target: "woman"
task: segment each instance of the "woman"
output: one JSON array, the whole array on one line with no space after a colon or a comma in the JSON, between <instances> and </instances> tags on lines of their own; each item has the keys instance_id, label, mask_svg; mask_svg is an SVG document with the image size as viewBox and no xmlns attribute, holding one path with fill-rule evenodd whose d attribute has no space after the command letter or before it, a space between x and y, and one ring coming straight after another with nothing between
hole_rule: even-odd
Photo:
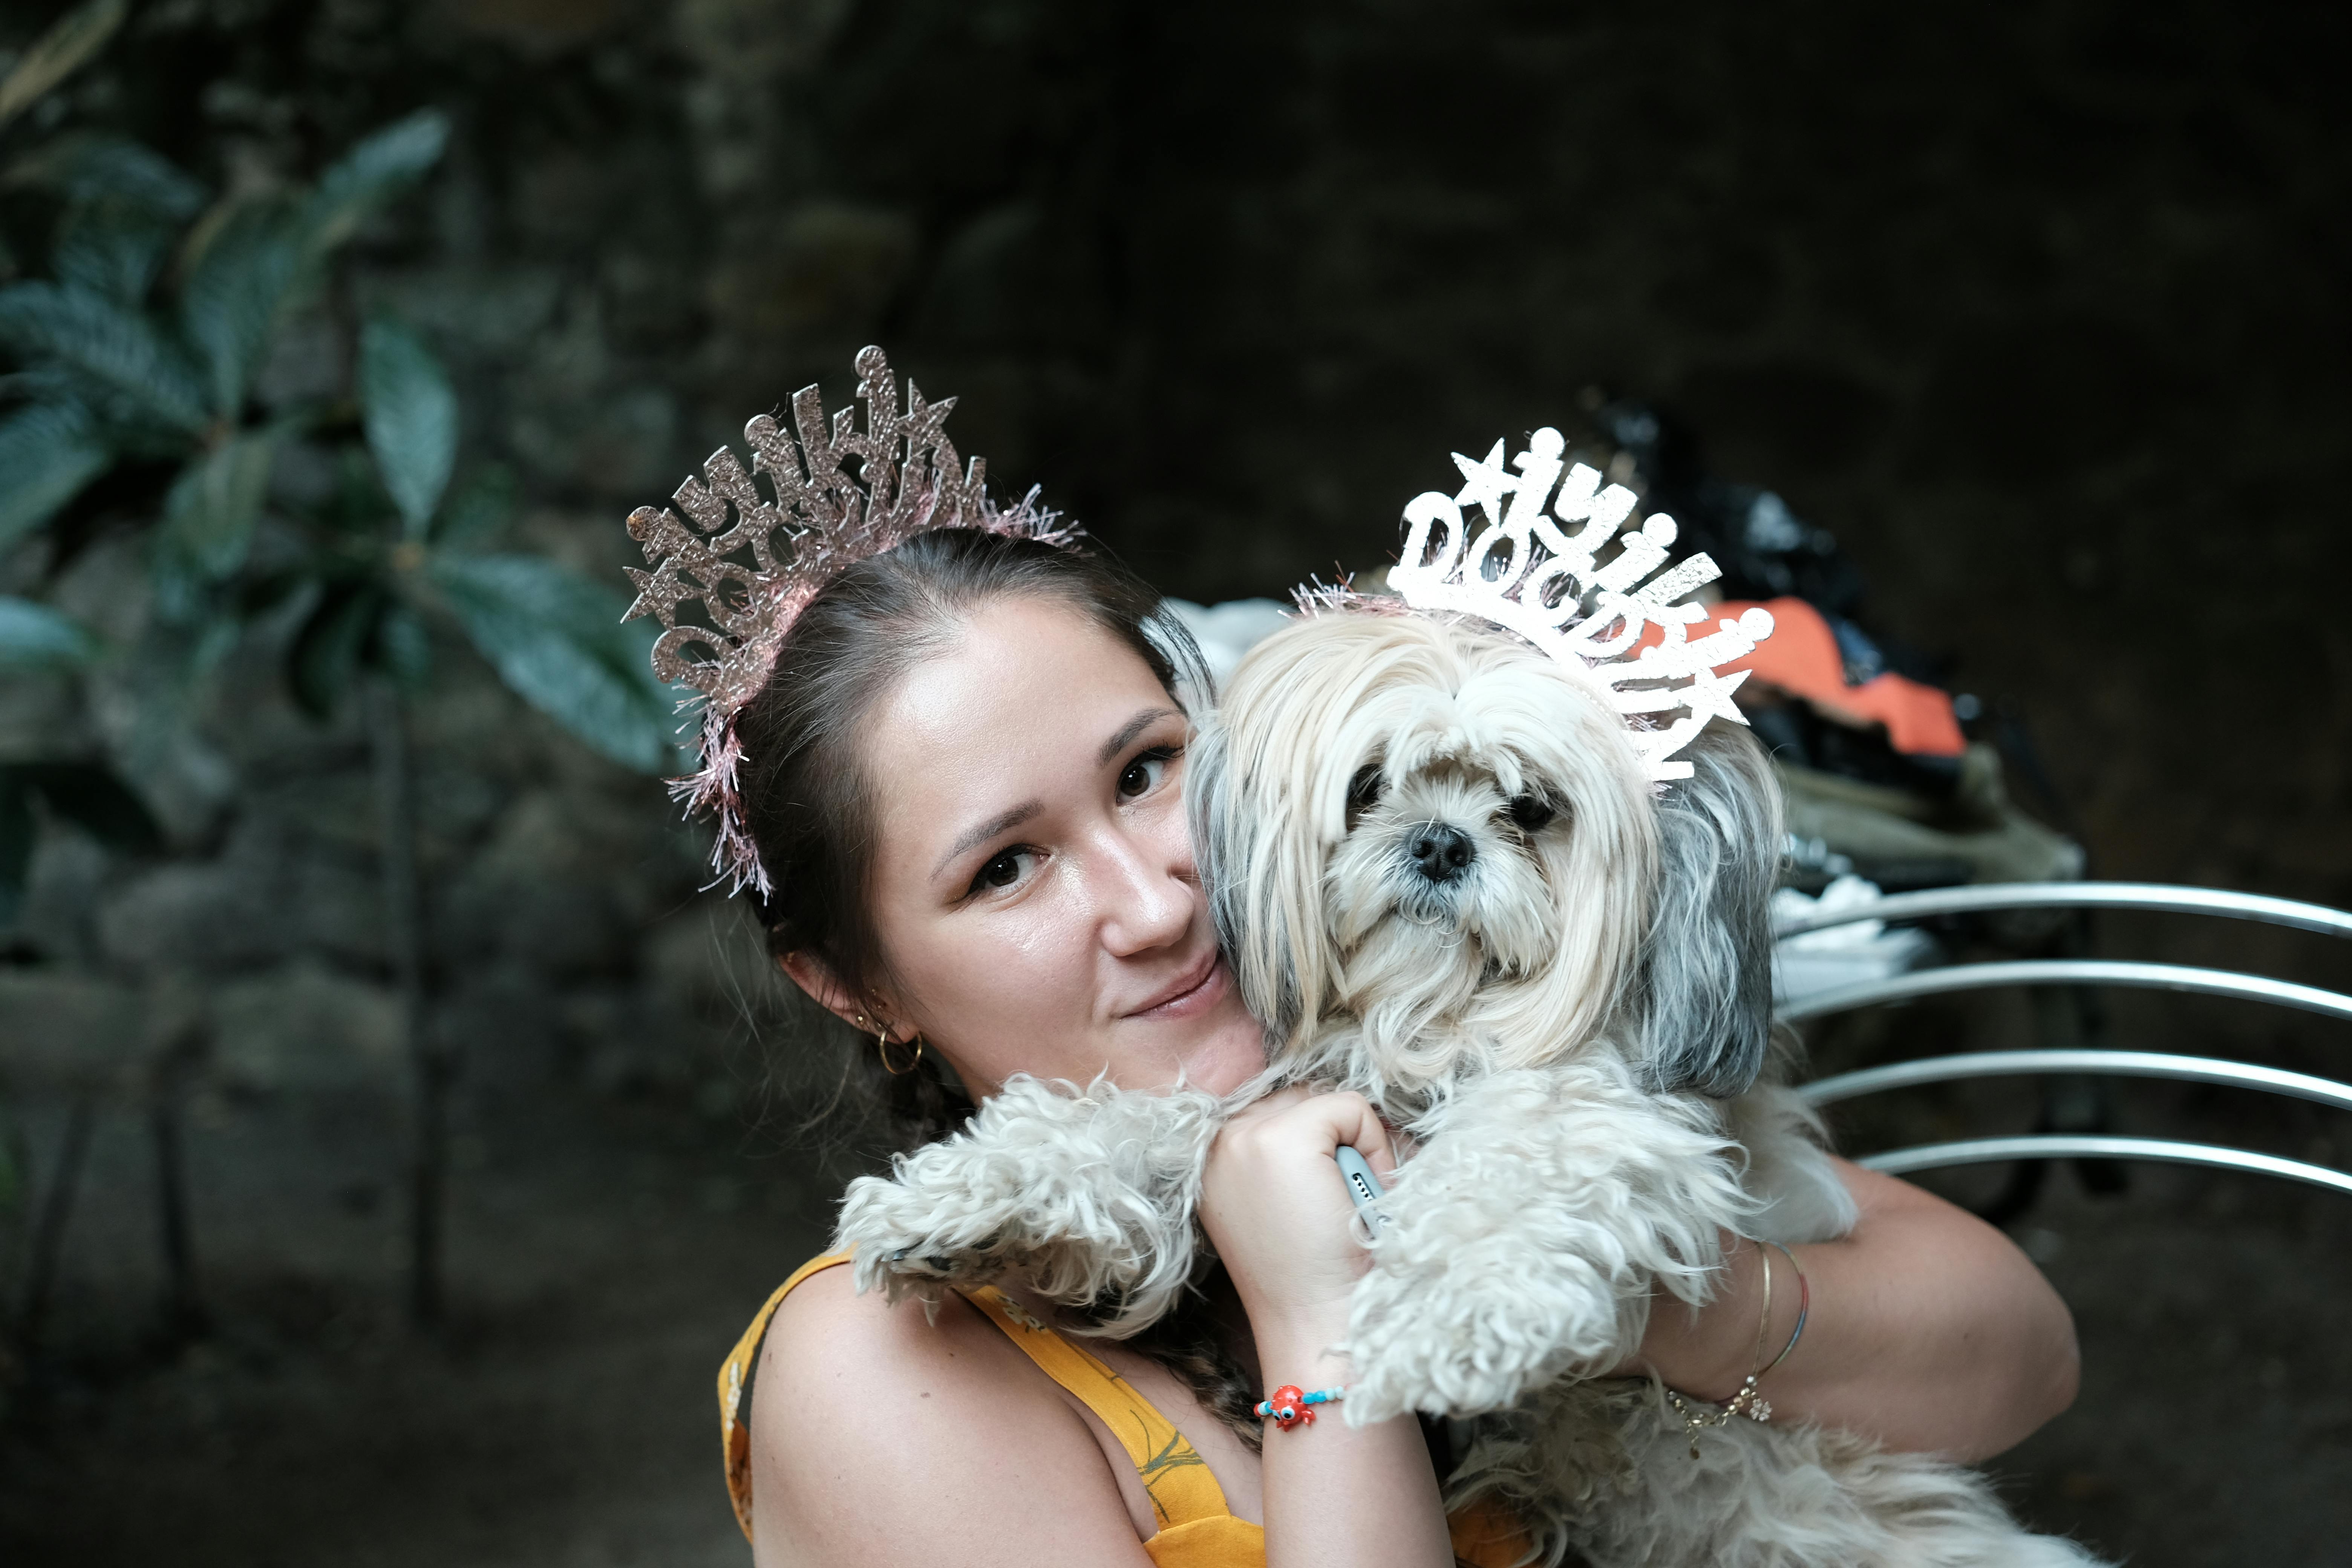
<instances>
[{"instance_id":1,"label":"woman","mask_svg":"<svg viewBox=\"0 0 2352 1568\"><path fill-rule=\"evenodd\" d=\"M798 986L862 1036L866 1070L911 1130L935 1131L959 1089L982 1099L1011 1075L1231 1089L1263 1066L1261 1037L1219 958L1181 807L1186 723L1176 671L1152 635L1157 596L1105 562L1035 542L959 528L926 534L846 568L800 613L767 684L740 714L741 817L772 890L763 901L773 952ZM1202 1216L1224 1270L1195 1318L1126 1344L1068 1341L1016 1289L950 1299L936 1313L853 1294L847 1269L818 1266L780 1291L731 1365L730 1477L761 1568L883 1563L1422 1564L1511 1558L1490 1521L1447 1523L1430 1442L1411 1420L1355 1428L1336 1418L1258 1437L1243 1411L1259 1390L1345 1384L1349 1369L1325 1350L1344 1337L1349 1290L1364 1266L1332 1152L1344 1142L1391 1169L1387 1131L1360 1098L1290 1092L1253 1107L1223 1132L1208 1164ZM1906 1184L1845 1165L1864 1217L1849 1239L1796 1249L1811 1288L1810 1326L1764 1387L1777 1413L1969 1461L2010 1447L2072 1401L2076 1355L2068 1313L2038 1273L1997 1231ZM1762 1311L1773 1343L1790 1332L1798 1304L1785 1288L1767 1297L1756 1248L1741 1245L1704 1311L1661 1308L1629 1366L1700 1397L1726 1398L1749 1369Z\"/></svg>"}]
</instances>

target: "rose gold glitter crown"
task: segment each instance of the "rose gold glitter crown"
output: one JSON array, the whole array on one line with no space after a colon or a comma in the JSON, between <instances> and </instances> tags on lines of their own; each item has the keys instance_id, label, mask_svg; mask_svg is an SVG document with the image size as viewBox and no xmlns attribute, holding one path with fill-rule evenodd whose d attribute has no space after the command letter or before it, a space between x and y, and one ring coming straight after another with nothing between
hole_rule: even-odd
<instances>
[{"instance_id":1,"label":"rose gold glitter crown","mask_svg":"<svg viewBox=\"0 0 2352 1568\"><path fill-rule=\"evenodd\" d=\"M803 388L791 399L794 437L770 414L754 416L744 429L753 457L749 473L733 449L721 446L672 496L678 511L641 506L626 524L654 570L627 569L637 595L624 619L654 615L665 629L652 651L653 668L664 681L694 689L683 706L701 708L699 771L670 784L690 816L711 812L719 824L711 864L719 879L768 896L774 890L742 818L738 773L743 757L735 719L769 680L790 627L817 594L845 569L926 532L961 526L1068 548L1084 531L1035 504L1035 489L1012 509L999 510L984 494L982 458L962 467L942 427L955 398L928 402L909 380L903 414L884 351L869 345L856 355L857 399L866 406L866 429L859 431L853 408L837 410L827 424L817 385ZM705 625L677 620L679 605L698 601ZM766 474L775 499L766 499L753 480Z\"/></svg>"}]
</instances>

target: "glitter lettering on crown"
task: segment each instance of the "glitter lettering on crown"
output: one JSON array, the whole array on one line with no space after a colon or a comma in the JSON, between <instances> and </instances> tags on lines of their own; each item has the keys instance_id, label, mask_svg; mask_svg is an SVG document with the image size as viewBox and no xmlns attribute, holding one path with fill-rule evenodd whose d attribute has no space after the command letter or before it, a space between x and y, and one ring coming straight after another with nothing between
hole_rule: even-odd
<instances>
[{"instance_id":1,"label":"glitter lettering on crown","mask_svg":"<svg viewBox=\"0 0 2352 1568\"><path fill-rule=\"evenodd\" d=\"M1407 533L1401 562L1388 573L1388 584L1413 608L1466 613L1509 629L1571 668L1591 670L1616 709L1632 721L1632 741L1653 781L1689 778L1692 764L1673 758L1713 717L1747 723L1731 698L1748 672L1721 675L1718 667L1746 656L1772 631L1772 616L1758 606L1693 638L1708 612L1685 597L1721 574L1704 552L1667 565L1677 529L1672 518L1660 513L1626 531L1637 497L1586 464L1566 465L1561 433L1547 426L1506 467L1501 439L1482 462L1454 454L1465 482L1456 495L1424 492L1404 509ZM1473 534L1466 512L1475 507L1486 522ZM1655 626L1661 639L1645 645L1645 628Z\"/></svg>"},{"instance_id":2,"label":"glitter lettering on crown","mask_svg":"<svg viewBox=\"0 0 2352 1568\"><path fill-rule=\"evenodd\" d=\"M641 506L626 523L652 570L627 569L637 595L624 618L653 616L665 629L653 647L652 667L663 681L691 688L702 708L699 771L670 784L690 816L712 812L719 828L712 863L720 879L769 895L773 889L742 818L737 774L743 757L734 719L768 682L791 626L824 586L846 568L929 531L962 526L1067 548L1083 533L1036 504L1034 489L1016 506L1000 511L985 496L982 458L962 468L942 426L956 399L927 400L909 380L904 411L883 350L868 345L855 361L866 426L859 431L854 408L838 410L827 422L817 386L804 387L791 399L792 431L764 413L744 426L752 461L748 472L734 450L723 446L674 492L676 510ZM680 621L679 607L699 604L699 621ZM766 475L773 500L760 490L754 475Z\"/></svg>"}]
</instances>

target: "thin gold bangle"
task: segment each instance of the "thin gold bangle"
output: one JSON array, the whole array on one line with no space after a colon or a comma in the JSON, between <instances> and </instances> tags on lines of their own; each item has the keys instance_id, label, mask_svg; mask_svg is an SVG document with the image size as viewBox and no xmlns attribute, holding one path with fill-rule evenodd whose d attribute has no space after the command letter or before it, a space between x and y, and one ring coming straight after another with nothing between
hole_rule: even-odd
<instances>
[{"instance_id":1,"label":"thin gold bangle","mask_svg":"<svg viewBox=\"0 0 2352 1568\"><path fill-rule=\"evenodd\" d=\"M1665 1398L1683 1420L1694 1461L1699 1458L1698 1434L1703 1428L1725 1426L1737 1415L1759 1423L1769 1422L1772 1409L1759 1389L1759 1378L1770 1369L1762 1363L1769 1334L1772 1284L1769 1244L1758 1242L1763 1267L1763 1297L1757 1343L1749 1371L1738 1390L1710 1414L1696 1414L1681 1394L1667 1388ZM1801 1333L1805 1311L1801 1305L1799 1330ZM1783 1349L1782 1358L1794 1344L1794 1335L1789 1347ZM1795 1267L1794 1257L1790 1255L1791 1266Z\"/></svg>"},{"instance_id":2,"label":"thin gold bangle","mask_svg":"<svg viewBox=\"0 0 2352 1568\"><path fill-rule=\"evenodd\" d=\"M1809 1281L1794 1254L1786 1246L1775 1242L1769 1245L1778 1247L1787 1257L1790 1268L1795 1272L1800 1287L1800 1310L1790 1338L1769 1364L1763 1367L1757 1376L1768 1374L1784 1362L1795 1348L1805 1329L1810 1309L1810 1291Z\"/></svg>"},{"instance_id":3,"label":"thin gold bangle","mask_svg":"<svg viewBox=\"0 0 2352 1568\"><path fill-rule=\"evenodd\" d=\"M1762 1261L1762 1298L1756 1347L1751 1358L1750 1383L1764 1371L1764 1358L1769 1341L1772 1298L1772 1268L1769 1246L1760 1242L1757 1244Z\"/></svg>"}]
</instances>

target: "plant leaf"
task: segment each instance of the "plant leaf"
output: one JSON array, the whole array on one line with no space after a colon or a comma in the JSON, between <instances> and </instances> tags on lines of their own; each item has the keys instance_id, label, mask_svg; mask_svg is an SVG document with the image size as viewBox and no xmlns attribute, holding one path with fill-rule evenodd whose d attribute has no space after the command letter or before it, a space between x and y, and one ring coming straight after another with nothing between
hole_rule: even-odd
<instances>
[{"instance_id":1,"label":"plant leaf","mask_svg":"<svg viewBox=\"0 0 2352 1568\"><path fill-rule=\"evenodd\" d=\"M52 89L89 60L107 43L127 16L128 0L91 0L61 16L31 45L0 84L0 126L5 124Z\"/></svg>"},{"instance_id":2,"label":"plant leaf","mask_svg":"<svg viewBox=\"0 0 2352 1568\"><path fill-rule=\"evenodd\" d=\"M203 352L210 377L213 408L224 417L236 417L266 347L287 306L311 283L327 255L348 239L371 212L411 184L437 160L447 141L447 121L436 111L425 110L367 136L326 171L309 195L292 205L268 199L244 202L201 224L183 297L183 329Z\"/></svg>"},{"instance_id":3,"label":"plant leaf","mask_svg":"<svg viewBox=\"0 0 2352 1568\"><path fill-rule=\"evenodd\" d=\"M443 508L432 537L437 547L462 548L488 542L503 531L510 521L516 504L517 486L511 471L501 465L493 464L478 468Z\"/></svg>"},{"instance_id":4,"label":"plant leaf","mask_svg":"<svg viewBox=\"0 0 2352 1568\"><path fill-rule=\"evenodd\" d=\"M314 521L339 532L358 535L375 545L397 526L397 514L384 489L382 475L369 452L358 443L342 443L334 447L335 482L333 490L310 510Z\"/></svg>"},{"instance_id":5,"label":"plant leaf","mask_svg":"<svg viewBox=\"0 0 2352 1568\"><path fill-rule=\"evenodd\" d=\"M409 539L423 538L446 488L454 464L457 437L458 404L444 368L413 331L391 316L379 316L368 321L362 332L357 380L366 436L386 489L403 517Z\"/></svg>"},{"instance_id":6,"label":"plant leaf","mask_svg":"<svg viewBox=\"0 0 2352 1568\"><path fill-rule=\"evenodd\" d=\"M428 627L413 608L394 598L377 622L368 662L386 674L404 693L414 694L422 690L430 677L432 650Z\"/></svg>"},{"instance_id":7,"label":"plant leaf","mask_svg":"<svg viewBox=\"0 0 2352 1568\"><path fill-rule=\"evenodd\" d=\"M275 427L265 427L233 437L189 462L175 480L166 499L164 520L156 538L160 570L175 573L183 570L203 583L224 581L243 564L265 494L278 437Z\"/></svg>"},{"instance_id":8,"label":"plant leaf","mask_svg":"<svg viewBox=\"0 0 2352 1568\"><path fill-rule=\"evenodd\" d=\"M448 139L448 121L438 110L423 110L383 128L362 140L323 174L298 219L306 258L318 258L348 240L372 212L421 177L440 158Z\"/></svg>"},{"instance_id":9,"label":"plant leaf","mask_svg":"<svg viewBox=\"0 0 2352 1568\"><path fill-rule=\"evenodd\" d=\"M87 412L75 404L51 402L25 406L0 423L0 551L5 551L17 538L43 524L110 464L111 453L98 437Z\"/></svg>"},{"instance_id":10,"label":"plant leaf","mask_svg":"<svg viewBox=\"0 0 2352 1568\"><path fill-rule=\"evenodd\" d=\"M84 287L33 280L0 289L0 341L35 363L46 360L72 373L75 381L89 389L101 412L133 426L158 418L183 434L200 430L206 422L203 395L194 371L144 316Z\"/></svg>"},{"instance_id":11,"label":"plant leaf","mask_svg":"<svg viewBox=\"0 0 2352 1568\"><path fill-rule=\"evenodd\" d=\"M201 244L193 258L182 294L182 328L204 358L212 410L223 417L235 418L283 310L304 279L304 252L284 205L273 200L252 200L231 208L217 221L200 226Z\"/></svg>"},{"instance_id":12,"label":"plant leaf","mask_svg":"<svg viewBox=\"0 0 2352 1568\"><path fill-rule=\"evenodd\" d=\"M29 793L16 766L0 766L0 925L12 924L21 910L26 886L37 824L30 807Z\"/></svg>"},{"instance_id":13,"label":"plant leaf","mask_svg":"<svg viewBox=\"0 0 2352 1568\"><path fill-rule=\"evenodd\" d=\"M115 199L82 204L68 212L51 252L51 268L60 282L79 286L131 309L139 308L177 236L177 226L169 218Z\"/></svg>"},{"instance_id":14,"label":"plant leaf","mask_svg":"<svg viewBox=\"0 0 2352 1568\"><path fill-rule=\"evenodd\" d=\"M389 602L379 585L361 577L331 582L288 647L287 679L299 705L314 718L323 721L332 717L362 663L362 655L371 642L376 623Z\"/></svg>"},{"instance_id":15,"label":"plant leaf","mask_svg":"<svg viewBox=\"0 0 2352 1568\"><path fill-rule=\"evenodd\" d=\"M311 577L300 570L282 568L248 576L239 585L235 603L236 616L248 624L264 619L312 581Z\"/></svg>"},{"instance_id":16,"label":"plant leaf","mask_svg":"<svg viewBox=\"0 0 2352 1568\"><path fill-rule=\"evenodd\" d=\"M77 621L47 606L24 598L0 595L0 668L21 670L66 668L87 662L98 650L98 639Z\"/></svg>"},{"instance_id":17,"label":"plant leaf","mask_svg":"<svg viewBox=\"0 0 2352 1568\"><path fill-rule=\"evenodd\" d=\"M153 853L163 848L163 831L145 805L111 769L98 763L65 762L18 763L16 770L29 788L37 792L54 814L75 824L109 848L137 853Z\"/></svg>"},{"instance_id":18,"label":"plant leaf","mask_svg":"<svg viewBox=\"0 0 2352 1568\"><path fill-rule=\"evenodd\" d=\"M608 758L640 772L656 773L676 766L672 695L652 677L648 658L653 633L640 623L621 623L624 596L542 559L520 555L436 556L430 574L476 647L517 693Z\"/></svg>"},{"instance_id":19,"label":"plant leaf","mask_svg":"<svg viewBox=\"0 0 2352 1568\"><path fill-rule=\"evenodd\" d=\"M36 185L58 191L70 205L115 200L162 216L186 222L205 206L205 189L173 164L142 145L124 138L98 134L58 137L10 165L6 184Z\"/></svg>"}]
</instances>

